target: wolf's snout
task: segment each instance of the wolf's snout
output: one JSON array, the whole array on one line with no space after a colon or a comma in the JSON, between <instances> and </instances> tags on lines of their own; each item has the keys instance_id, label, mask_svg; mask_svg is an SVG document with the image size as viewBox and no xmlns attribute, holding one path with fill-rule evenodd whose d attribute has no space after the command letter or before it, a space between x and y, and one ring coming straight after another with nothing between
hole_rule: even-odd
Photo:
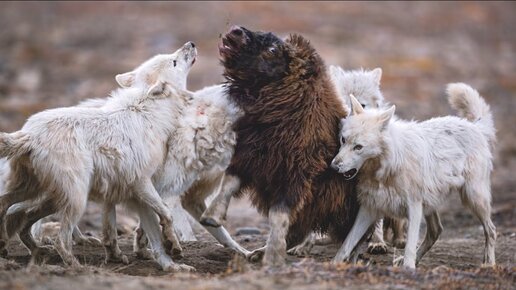
<instances>
[{"instance_id":1,"label":"wolf's snout","mask_svg":"<svg viewBox=\"0 0 516 290\"><path fill-rule=\"evenodd\" d=\"M337 163L336 159L333 159L330 166L334 169L338 171L339 170L338 165L338 161Z\"/></svg>"}]
</instances>

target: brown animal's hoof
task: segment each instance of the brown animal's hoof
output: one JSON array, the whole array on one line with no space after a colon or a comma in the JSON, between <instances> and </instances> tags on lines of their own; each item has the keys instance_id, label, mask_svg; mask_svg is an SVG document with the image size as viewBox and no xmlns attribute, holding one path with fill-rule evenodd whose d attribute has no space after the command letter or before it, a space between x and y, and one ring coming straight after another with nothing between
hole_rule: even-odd
<instances>
[{"instance_id":1,"label":"brown animal's hoof","mask_svg":"<svg viewBox=\"0 0 516 290\"><path fill-rule=\"evenodd\" d=\"M393 246L399 249L403 249L405 248L406 240L404 239L397 239L393 241Z\"/></svg>"},{"instance_id":2,"label":"brown animal's hoof","mask_svg":"<svg viewBox=\"0 0 516 290\"><path fill-rule=\"evenodd\" d=\"M386 254L387 252L387 245L384 243L370 243L367 249L368 254L369 253L375 255Z\"/></svg>"},{"instance_id":3,"label":"brown animal's hoof","mask_svg":"<svg viewBox=\"0 0 516 290\"><path fill-rule=\"evenodd\" d=\"M208 218L201 218L200 223L205 226L214 227L219 227L222 225L214 219L210 217L206 217Z\"/></svg>"}]
</instances>

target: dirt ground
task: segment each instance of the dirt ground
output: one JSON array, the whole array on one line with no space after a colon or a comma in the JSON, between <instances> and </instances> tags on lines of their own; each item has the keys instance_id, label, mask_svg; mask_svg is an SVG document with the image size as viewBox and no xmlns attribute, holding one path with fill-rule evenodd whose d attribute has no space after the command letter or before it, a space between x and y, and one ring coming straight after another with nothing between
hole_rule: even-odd
<instances>
[{"instance_id":1,"label":"dirt ground","mask_svg":"<svg viewBox=\"0 0 516 290\"><path fill-rule=\"evenodd\" d=\"M423 3L393 2L385 3L235 2L149 3L121 2L1 3L0 8L0 86L0 131L12 131L20 128L27 117L46 108L72 105L85 98L106 96L116 86L113 76L129 70L153 54L172 51L190 39L197 44L200 56L189 77L189 89L195 90L222 80L217 51L218 36L232 24L241 24L254 29L269 30L285 36L296 31L310 39L328 64L339 64L346 69L383 67L382 89L387 100L397 105L398 114L404 118L422 119L452 113L445 100L444 89L447 82L463 81L478 89L492 107L498 132L498 142L492 181L493 195L493 220L497 228L496 256L498 265L495 269L479 268L483 256L484 238L479 222L461 206L459 198L454 196L442 210L443 234L415 271L391 267L393 257L402 253L391 249L387 255L366 255L364 265L328 264L340 245L316 246L309 257L288 257L288 266L277 270L262 269L259 264L248 263L221 246L205 231L196 227L198 241L184 243L185 256L179 262L196 267L196 273L168 273L161 271L155 262L139 260L132 254L131 231L136 221L131 214L119 211L121 249L130 259L129 265L105 263L103 247L75 246L74 252L85 267L78 269L65 268L56 254L41 266L27 266L30 258L27 250L16 240L10 241L8 259L0 259L0 289L240 289L451 289L516 289L516 137L514 127L516 123L516 38L515 3L443 2ZM249 250L264 245L268 231L267 221L245 199L232 201L227 220L227 227L236 240ZM93 236L100 237L100 220L98 207L91 205L79 226ZM257 227L262 233L254 235L236 235L239 227Z\"/></svg>"}]
</instances>

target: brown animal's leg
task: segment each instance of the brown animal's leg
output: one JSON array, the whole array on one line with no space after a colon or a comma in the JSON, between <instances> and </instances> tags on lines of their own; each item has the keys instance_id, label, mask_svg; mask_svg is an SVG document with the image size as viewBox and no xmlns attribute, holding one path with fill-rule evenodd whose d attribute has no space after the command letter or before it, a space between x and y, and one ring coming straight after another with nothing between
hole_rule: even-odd
<instances>
[{"instance_id":1,"label":"brown animal's leg","mask_svg":"<svg viewBox=\"0 0 516 290\"><path fill-rule=\"evenodd\" d=\"M127 256L123 255L119 247L117 242L116 219L116 209L115 205L109 203L105 203L103 210L103 243L106 253L106 263L110 261L117 262L121 262L125 264L129 263Z\"/></svg>"},{"instance_id":2,"label":"brown animal's leg","mask_svg":"<svg viewBox=\"0 0 516 290\"><path fill-rule=\"evenodd\" d=\"M434 212L424 217L426 221L427 226L427 230L424 241L420 246L417 251L416 264L418 264L421 259L431 248L437 240L442 232L443 227L442 226L439 216L437 212Z\"/></svg>"},{"instance_id":3,"label":"brown animal's leg","mask_svg":"<svg viewBox=\"0 0 516 290\"><path fill-rule=\"evenodd\" d=\"M288 229L290 224L290 210L282 208L273 208L269 210L269 220L271 228L269 236L267 242L266 246L263 260L263 264L267 266L281 266L285 264L286 252L287 248L286 238L288 233Z\"/></svg>"},{"instance_id":4,"label":"brown animal's leg","mask_svg":"<svg viewBox=\"0 0 516 290\"><path fill-rule=\"evenodd\" d=\"M232 197L240 188L241 183L239 178L233 175L226 174L223 179L221 187L218 194L203 214L200 219L200 223L205 226L218 227L222 225L225 219L228 208Z\"/></svg>"},{"instance_id":5,"label":"brown animal's leg","mask_svg":"<svg viewBox=\"0 0 516 290\"><path fill-rule=\"evenodd\" d=\"M312 232L305 238L305 240L304 241L288 250L287 253L290 255L299 256L304 257L302 256L307 256L309 255L311 250L316 243L316 233Z\"/></svg>"},{"instance_id":6,"label":"brown animal's leg","mask_svg":"<svg viewBox=\"0 0 516 290\"><path fill-rule=\"evenodd\" d=\"M372 254L383 254L387 253L387 246L383 238L384 234L383 229L383 219L378 219L380 220L377 220L374 226L374 230L370 241L368 246L367 251L368 252Z\"/></svg>"}]
</instances>

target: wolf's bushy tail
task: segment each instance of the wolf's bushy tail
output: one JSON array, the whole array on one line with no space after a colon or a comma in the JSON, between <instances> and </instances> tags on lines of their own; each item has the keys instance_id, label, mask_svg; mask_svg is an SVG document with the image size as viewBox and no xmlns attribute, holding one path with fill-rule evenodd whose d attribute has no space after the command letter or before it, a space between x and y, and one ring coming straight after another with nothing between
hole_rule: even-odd
<instances>
[{"instance_id":1,"label":"wolf's bushy tail","mask_svg":"<svg viewBox=\"0 0 516 290\"><path fill-rule=\"evenodd\" d=\"M30 151L29 140L29 136L26 134L20 131L12 133L0 133L0 157L4 157L9 158L17 157L29 152Z\"/></svg>"},{"instance_id":2,"label":"wolf's bushy tail","mask_svg":"<svg viewBox=\"0 0 516 290\"><path fill-rule=\"evenodd\" d=\"M458 115L478 125L484 135L488 140L490 145L493 146L496 139L495 135L496 131L494 125L492 114L489 106L476 90L464 83L450 83L447 87L448 100L452 108L458 111Z\"/></svg>"}]
</instances>

